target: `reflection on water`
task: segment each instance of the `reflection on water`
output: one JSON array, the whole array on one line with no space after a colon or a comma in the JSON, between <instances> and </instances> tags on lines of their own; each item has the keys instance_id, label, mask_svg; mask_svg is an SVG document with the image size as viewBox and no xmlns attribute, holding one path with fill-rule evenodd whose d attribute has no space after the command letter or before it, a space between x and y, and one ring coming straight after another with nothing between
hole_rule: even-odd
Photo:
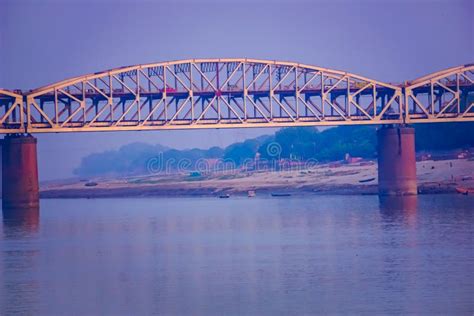
<instances>
[{"instance_id":1,"label":"reflection on water","mask_svg":"<svg viewBox=\"0 0 474 316\"><path fill-rule=\"evenodd\" d=\"M31 314L37 312L37 306L39 302L38 280L30 278L30 274L37 270L39 250L34 244L34 239L38 233L39 229L39 208L2 209L3 223L3 240L8 241L17 246L10 248L2 249L2 254L5 259L1 264L3 265L2 277L3 289L0 301L1 303L0 314L4 315L19 314Z\"/></svg>"},{"instance_id":2,"label":"reflection on water","mask_svg":"<svg viewBox=\"0 0 474 316\"><path fill-rule=\"evenodd\" d=\"M5 238L20 238L30 236L34 236L34 234L38 233L39 227L39 207L35 208L6 209L2 209L3 221L3 232Z\"/></svg>"},{"instance_id":3,"label":"reflection on water","mask_svg":"<svg viewBox=\"0 0 474 316\"><path fill-rule=\"evenodd\" d=\"M329 314L333 313L392 314L420 313L468 314L474 311L472 296L474 291L473 198L468 196L441 195L437 196L413 196L379 199L375 196L319 196L280 198L240 198L222 199L202 198L71 200L42 200L40 221L39 210L28 212L3 212L3 224L0 228L0 314L41 314L46 315L69 314L87 315L176 314Z\"/></svg>"},{"instance_id":4,"label":"reflection on water","mask_svg":"<svg viewBox=\"0 0 474 316\"><path fill-rule=\"evenodd\" d=\"M379 201L380 209L382 213L392 213L401 212L407 214L416 214L417 206L418 196L414 195L409 195L405 196L379 196Z\"/></svg>"},{"instance_id":5,"label":"reflection on water","mask_svg":"<svg viewBox=\"0 0 474 316\"><path fill-rule=\"evenodd\" d=\"M412 226L416 224L417 211L418 203L418 196L414 195L408 195L406 196L379 196L379 202L380 212L386 221L405 221L408 225Z\"/></svg>"}]
</instances>

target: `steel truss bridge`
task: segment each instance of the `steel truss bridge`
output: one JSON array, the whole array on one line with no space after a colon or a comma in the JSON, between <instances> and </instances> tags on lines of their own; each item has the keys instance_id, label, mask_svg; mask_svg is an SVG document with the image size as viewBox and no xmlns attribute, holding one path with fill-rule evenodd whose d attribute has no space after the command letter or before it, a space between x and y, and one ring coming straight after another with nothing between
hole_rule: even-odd
<instances>
[{"instance_id":1,"label":"steel truss bridge","mask_svg":"<svg viewBox=\"0 0 474 316\"><path fill-rule=\"evenodd\" d=\"M193 59L124 67L69 79L27 92L0 90L0 133L80 132L85 131L153 130L166 129L258 127L351 125L360 124L402 124L432 122L474 121L474 64L451 68L399 85L381 82L346 72L295 63L250 59Z\"/></svg>"}]
</instances>

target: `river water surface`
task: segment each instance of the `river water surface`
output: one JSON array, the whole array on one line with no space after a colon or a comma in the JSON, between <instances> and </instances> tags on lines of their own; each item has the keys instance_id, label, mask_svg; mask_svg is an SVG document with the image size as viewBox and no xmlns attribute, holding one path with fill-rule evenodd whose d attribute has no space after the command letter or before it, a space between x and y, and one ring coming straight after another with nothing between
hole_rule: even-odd
<instances>
[{"instance_id":1,"label":"river water surface","mask_svg":"<svg viewBox=\"0 0 474 316\"><path fill-rule=\"evenodd\" d=\"M381 200L376 196L313 196L237 198L177 198L42 200L40 212L4 212L0 232L0 314L9 315L143 315L147 314L174 315L244 315L354 314L472 314L474 310L474 197L454 195L424 196Z\"/></svg>"}]
</instances>

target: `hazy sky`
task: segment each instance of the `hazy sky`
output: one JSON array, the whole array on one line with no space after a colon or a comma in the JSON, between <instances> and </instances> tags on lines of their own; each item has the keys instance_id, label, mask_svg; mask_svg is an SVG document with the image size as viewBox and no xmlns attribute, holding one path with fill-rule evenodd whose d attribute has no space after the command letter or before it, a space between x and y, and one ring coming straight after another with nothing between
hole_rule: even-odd
<instances>
[{"instance_id":1,"label":"hazy sky","mask_svg":"<svg viewBox=\"0 0 474 316\"><path fill-rule=\"evenodd\" d=\"M474 0L350 1L271 1L267 0L241 1L146 1L0 0L0 87L26 90L75 76L127 65L179 59L213 57L244 57L293 61L344 70L387 82L400 82L448 67L474 62ZM40 175L41 180L71 176L72 170L87 153L115 148L133 141L156 143L178 148L221 146L249 137L274 132L269 129L97 133L91 134L51 134L38 136Z\"/></svg>"}]
</instances>

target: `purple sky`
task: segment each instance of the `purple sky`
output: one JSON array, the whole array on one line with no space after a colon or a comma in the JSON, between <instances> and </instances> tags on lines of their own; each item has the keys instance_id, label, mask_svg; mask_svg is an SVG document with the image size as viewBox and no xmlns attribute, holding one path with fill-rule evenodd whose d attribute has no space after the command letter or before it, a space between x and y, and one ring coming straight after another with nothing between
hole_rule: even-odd
<instances>
[{"instance_id":1,"label":"purple sky","mask_svg":"<svg viewBox=\"0 0 474 316\"><path fill-rule=\"evenodd\" d=\"M178 59L213 57L242 57L287 60L343 70L388 82L399 82L411 79L448 67L474 62L474 0L357 1L262 1L168 1L102 1L0 0L0 87L26 90L71 77L121 66ZM68 177L86 153L115 148L133 141L156 143L178 148L221 146L249 137L274 132L269 129L239 129L232 130L175 131L169 132L131 132L83 134L55 134L38 136L40 175L41 180Z\"/></svg>"}]
</instances>

